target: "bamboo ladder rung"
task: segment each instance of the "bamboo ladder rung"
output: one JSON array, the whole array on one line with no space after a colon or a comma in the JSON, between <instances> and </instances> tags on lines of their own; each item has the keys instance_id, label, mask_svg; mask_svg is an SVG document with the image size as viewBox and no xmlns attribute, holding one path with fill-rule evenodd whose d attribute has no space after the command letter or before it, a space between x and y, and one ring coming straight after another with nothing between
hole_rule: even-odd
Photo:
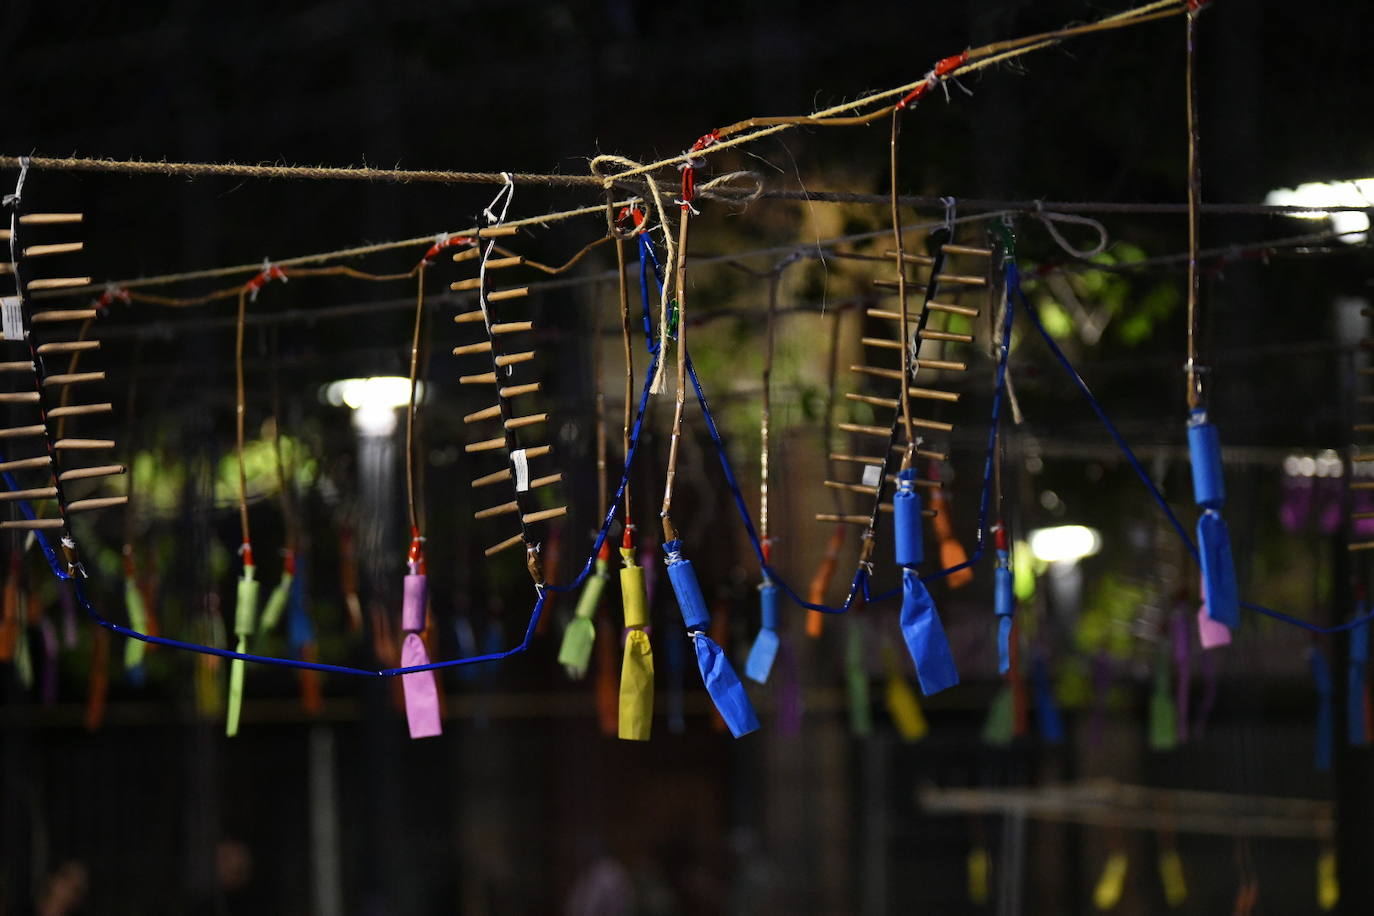
<instances>
[{"instance_id":1,"label":"bamboo ladder rung","mask_svg":"<svg viewBox=\"0 0 1374 916\"><path fill-rule=\"evenodd\" d=\"M529 287L521 287L494 291L486 295L487 302L498 302L523 297L529 294Z\"/></svg>"},{"instance_id":2,"label":"bamboo ladder rung","mask_svg":"<svg viewBox=\"0 0 1374 916\"><path fill-rule=\"evenodd\" d=\"M474 246L460 250L451 257L454 262L460 262L475 258L480 257L481 253L481 249Z\"/></svg>"},{"instance_id":3,"label":"bamboo ladder rung","mask_svg":"<svg viewBox=\"0 0 1374 916\"><path fill-rule=\"evenodd\" d=\"M80 241L72 242L44 244L31 245L26 247L23 252L23 257L34 257L78 252L83 249L84 243Z\"/></svg>"},{"instance_id":4,"label":"bamboo ladder rung","mask_svg":"<svg viewBox=\"0 0 1374 916\"><path fill-rule=\"evenodd\" d=\"M465 452L471 453L475 452L496 450L502 448L507 444L504 436L489 439L471 443L465 444Z\"/></svg>"},{"instance_id":5,"label":"bamboo ladder rung","mask_svg":"<svg viewBox=\"0 0 1374 916\"><path fill-rule=\"evenodd\" d=\"M488 372L479 374L460 376L459 381L460 384L495 384L497 380L495 372Z\"/></svg>"},{"instance_id":6,"label":"bamboo ladder rung","mask_svg":"<svg viewBox=\"0 0 1374 916\"><path fill-rule=\"evenodd\" d=\"M474 412L464 416L463 423L471 423L493 418L498 417L501 412L501 405L497 404Z\"/></svg>"},{"instance_id":7,"label":"bamboo ladder rung","mask_svg":"<svg viewBox=\"0 0 1374 916\"><path fill-rule=\"evenodd\" d=\"M457 356L490 352L492 348L492 344L490 340L483 340L472 344L462 345L453 348L452 353Z\"/></svg>"},{"instance_id":8,"label":"bamboo ladder rung","mask_svg":"<svg viewBox=\"0 0 1374 916\"><path fill-rule=\"evenodd\" d=\"M504 514L518 512L519 508L518 501L511 501L500 505L478 510L474 514L474 519L483 519L493 517Z\"/></svg>"},{"instance_id":9,"label":"bamboo ladder rung","mask_svg":"<svg viewBox=\"0 0 1374 916\"><path fill-rule=\"evenodd\" d=\"M450 290L456 292L472 290L480 288L484 282L482 277L475 277L458 281L454 281L450 283Z\"/></svg>"},{"instance_id":10,"label":"bamboo ladder rung","mask_svg":"<svg viewBox=\"0 0 1374 916\"><path fill-rule=\"evenodd\" d=\"M485 321L485 314L482 309L477 309L466 312L458 313L453 319L455 323L463 323L480 322Z\"/></svg>"},{"instance_id":11,"label":"bamboo ladder rung","mask_svg":"<svg viewBox=\"0 0 1374 916\"><path fill-rule=\"evenodd\" d=\"M532 361L535 357L535 351L525 351L517 353L505 354L496 357L494 362L497 367L505 367L510 365Z\"/></svg>"},{"instance_id":12,"label":"bamboo ladder rung","mask_svg":"<svg viewBox=\"0 0 1374 916\"><path fill-rule=\"evenodd\" d=\"M882 513L891 514L895 512L894 504L890 503L880 503L879 508ZM934 518L937 514L937 510L923 509L921 513L923 518Z\"/></svg>"},{"instance_id":13,"label":"bamboo ladder rung","mask_svg":"<svg viewBox=\"0 0 1374 916\"><path fill-rule=\"evenodd\" d=\"M835 461L839 461L869 465L883 466L884 462L883 458L872 456L853 455L841 453L830 453L829 459Z\"/></svg>"},{"instance_id":14,"label":"bamboo ladder rung","mask_svg":"<svg viewBox=\"0 0 1374 916\"><path fill-rule=\"evenodd\" d=\"M539 391L541 387L540 381L531 383L504 387L500 388L498 393L501 398L510 398L525 394L534 393Z\"/></svg>"},{"instance_id":15,"label":"bamboo ladder rung","mask_svg":"<svg viewBox=\"0 0 1374 916\"><path fill-rule=\"evenodd\" d=\"M491 226L458 233L458 235L479 238L500 238L513 236L519 233L519 227L511 226Z\"/></svg>"},{"instance_id":16,"label":"bamboo ladder rung","mask_svg":"<svg viewBox=\"0 0 1374 916\"><path fill-rule=\"evenodd\" d=\"M891 429L883 427L848 423L842 423L836 425L842 431L870 435L878 437L887 438L891 435Z\"/></svg>"},{"instance_id":17,"label":"bamboo ladder rung","mask_svg":"<svg viewBox=\"0 0 1374 916\"><path fill-rule=\"evenodd\" d=\"M77 308L69 309L48 310L34 313L29 321L33 324L61 322L93 319L97 317L98 313L96 309ZM30 284L31 289L34 284Z\"/></svg>"},{"instance_id":18,"label":"bamboo ladder rung","mask_svg":"<svg viewBox=\"0 0 1374 916\"><path fill-rule=\"evenodd\" d=\"M127 494L118 496L93 498L78 500L67 504L65 508L67 514L91 511L127 504L128 500Z\"/></svg>"},{"instance_id":19,"label":"bamboo ladder rung","mask_svg":"<svg viewBox=\"0 0 1374 916\"><path fill-rule=\"evenodd\" d=\"M531 524L566 515L567 511L567 506L559 507L537 511L523 516L523 522L526 524Z\"/></svg>"},{"instance_id":20,"label":"bamboo ladder rung","mask_svg":"<svg viewBox=\"0 0 1374 916\"><path fill-rule=\"evenodd\" d=\"M0 438L13 438L33 436L38 436L46 433L46 427L40 424L0 429Z\"/></svg>"},{"instance_id":21,"label":"bamboo ladder rung","mask_svg":"<svg viewBox=\"0 0 1374 916\"><path fill-rule=\"evenodd\" d=\"M517 534L485 549L484 553L488 558L500 552L523 542L524 538L523 534Z\"/></svg>"},{"instance_id":22,"label":"bamboo ladder rung","mask_svg":"<svg viewBox=\"0 0 1374 916\"><path fill-rule=\"evenodd\" d=\"M88 372L53 374L44 378L43 383L44 387L66 385L105 380L107 374L103 371L92 371Z\"/></svg>"},{"instance_id":23,"label":"bamboo ladder rung","mask_svg":"<svg viewBox=\"0 0 1374 916\"><path fill-rule=\"evenodd\" d=\"M101 346L99 340L80 340L76 341L52 342L42 344L38 346L36 351L38 355L45 355L57 353L82 352L96 350Z\"/></svg>"},{"instance_id":24,"label":"bamboo ladder rung","mask_svg":"<svg viewBox=\"0 0 1374 916\"><path fill-rule=\"evenodd\" d=\"M51 459L48 455L28 458L18 459L0 462L0 472L8 472L8 471L50 466Z\"/></svg>"},{"instance_id":25,"label":"bamboo ladder rung","mask_svg":"<svg viewBox=\"0 0 1374 916\"><path fill-rule=\"evenodd\" d=\"M877 486L871 486L837 481L825 480L824 485L829 488L843 491L869 495L876 495L878 491Z\"/></svg>"},{"instance_id":26,"label":"bamboo ladder rung","mask_svg":"<svg viewBox=\"0 0 1374 916\"><path fill-rule=\"evenodd\" d=\"M67 439L60 439L55 442L53 448L60 450L89 450L109 448L113 448L115 444L114 440L96 439L84 439L71 438Z\"/></svg>"},{"instance_id":27,"label":"bamboo ladder rung","mask_svg":"<svg viewBox=\"0 0 1374 916\"><path fill-rule=\"evenodd\" d=\"M35 403L40 402L40 394L36 391L27 391L23 392L0 392L0 404L12 404Z\"/></svg>"},{"instance_id":28,"label":"bamboo ladder rung","mask_svg":"<svg viewBox=\"0 0 1374 916\"><path fill-rule=\"evenodd\" d=\"M127 469L122 465L115 464L72 469L61 472L58 477L59 482L65 482L71 480L79 480L121 475L126 473Z\"/></svg>"},{"instance_id":29,"label":"bamboo ladder rung","mask_svg":"<svg viewBox=\"0 0 1374 916\"><path fill-rule=\"evenodd\" d=\"M949 456L945 453L917 448L913 451L915 456L932 460L941 461L947 461ZM900 443L892 445L892 451L900 454L906 452L907 445Z\"/></svg>"},{"instance_id":30,"label":"bamboo ladder rung","mask_svg":"<svg viewBox=\"0 0 1374 916\"><path fill-rule=\"evenodd\" d=\"M531 320L513 322L495 323L491 326L491 333L494 335L532 331L535 323Z\"/></svg>"},{"instance_id":31,"label":"bamboo ladder rung","mask_svg":"<svg viewBox=\"0 0 1374 916\"><path fill-rule=\"evenodd\" d=\"M504 269L519 266L525 264L525 257L516 255L489 259L485 263L485 269L490 270Z\"/></svg>"},{"instance_id":32,"label":"bamboo ladder rung","mask_svg":"<svg viewBox=\"0 0 1374 916\"><path fill-rule=\"evenodd\" d=\"M34 370L34 365L32 361L20 360L22 361L10 361L0 362L0 371L9 372L29 372Z\"/></svg>"},{"instance_id":33,"label":"bamboo ladder rung","mask_svg":"<svg viewBox=\"0 0 1374 916\"><path fill-rule=\"evenodd\" d=\"M538 414L533 414L520 417L513 417L506 420L503 426L508 430L513 429L517 429L546 422L548 418L548 413L542 413Z\"/></svg>"},{"instance_id":34,"label":"bamboo ladder rung","mask_svg":"<svg viewBox=\"0 0 1374 916\"><path fill-rule=\"evenodd\" d=\"M82 223L83 214L79 212L44 212L24 214L20 216L19 221L20 225L49 225Z\"/></svg>"},{"instance_id":35,"label":"bamboo ladder rung","mask_svg":"<svg viewBox=\"0 0 1374 916\"><path fill-rule=\"evenodd\" d=\"M849 514L844 515L824 513L818 513L815 517L816 521L868 526L870 522L870 517L865 515Z\"/></svg>"},{"instance_id":36,"label":"bamboo ladder rung","mask_svg":"<svg viewBox=\"0 0 1374 916\"><path fill-rule=\"evenodd\" d=\"M65 277L59 278L36 279L28 281L25 285L27 290L32 291L59 289L87 286L91 284L91 277Z\"/></svg>"},{"instance_id":37,"label":"bamboo ladder rung","mask_svg":"<svg viewBox=\"0 0 1374 916\"><path fill-rule=\"evenodd\" d=\"M957 333L926 328L919 331L919 335L921 339L926 340L947 341L961 343L972 343L974 339L972 334Z\"/></svg>"},{"instance_id":38,"label":"bamboo ladder rung","mask_svg":"<svg viewBox=\"0 0 1374 916\"><path fill-rule=\"evenodd\" d=\"M1363 542L1357 542L1348 544L1348 550L1353 551L1367 550L1374 549L1374 541L1367 541Z\"/></svg>"},{"instance_id":39,"label":"bamboo ladder rung","mask_svg":"<svg viewBox=\"0 0 1374 916\"><path fill-rule=\"evenodd\" d=\"M959 393L940 390L915 387L908 387L908 395L912 397L953 403L958 401L960 397Z\"/></svg>"},{"instance_id":40,"label":"bamboo ladder rung","mask_svg":"<svg viewBox=\"0 0 1374 916\"><path fill-rule=\"evenodd\" d=\"M912 482L915 488L933 490L942 489L942 482L937 480L917 479ZM897 475L889 474L885 478L888 482L897 483Z\"/></svg>"},{"instance_id":41,"label":"bamboo ladder rung","mask_svg":"<svg viewBox=\"0 0 1374 916\"><path fill-rule=\"evenodd\" d=\"M38 488L15 490L0 490L0 501L8 501L27 500L51 498L57 496L57 488L52 486Z\"/></svg>"},{"instance_id":42,"label":"bamboo ladder rung","mask_svg":"<svg viewBox=\"0 0 1374 916\"><path fill-rule=\"evenodd\" d=\"M895 409L899 407L900 403L898 399L893 399L867 395L851 392L846 392L845 397L850 400L890 409Z\"/></svg>"},{"instance_id":43,"label":"bamboo ladder rung","mask_svg":"<svg viewBox=\"0 0 1374 916\"><path fill-rule=\"evenodd\" d=\"M927 308L934 311L958 315L971 318L978 316L980 309L976 307L966 306L951 303L935 302L933 301L926 303Z\"/></svg>"},{"instance_id":44,"label":"bamboo ladder rung","mask_svg":"<svg viewBox=\"0 0 1374 916\"><path fill-rule=\"evenodd\" d=\"M40 519L24 519L0 521L0 529L11 530L55 530L63 528L65 524L62 519L42 518Z\"/></svg>"},{"instance_id":45,"label":"bamboo ladder rung","mask_svg":"<svg viewBox=\"0 0 1374 916\"><path fill-rule=\"evenodd\" d=\"M992 250L975 246L948 243L941 246L943 251L947 254L956 255L963 255L986 258L990 258L992 254Z\"/></svg>"}]
</instances>

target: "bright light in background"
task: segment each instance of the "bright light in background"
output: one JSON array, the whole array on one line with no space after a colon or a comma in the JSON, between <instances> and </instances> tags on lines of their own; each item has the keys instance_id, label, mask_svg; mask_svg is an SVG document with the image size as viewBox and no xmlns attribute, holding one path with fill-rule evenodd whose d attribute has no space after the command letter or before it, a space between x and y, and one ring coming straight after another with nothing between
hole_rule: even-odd
<instances>
[{"instance_id":1,"label":"bright light in background","mask_svg":"<svg viewBox=\"0 0 1374 916\"><path fill-rule=\"evenodd\" d=\"M1265 203L1272 205L1326 207L1345 206L1374 207L1374 177L1349 181L1304 183L1293 189L1275 189L1266 195ZM1354 211L1328 213L1321 212L1293 213L1294 217L1312 219L1330 219L1334 231L1341 233L1361 233L1342 236L1342 241L1352 244L1364 242L1371 223L1367 213Z\"/></svg>"},{"instance_id":2,"label":"bright light in background","mask_svg":"<svg viewBox=\"0 0 1374 916\"><path fill-rule=\"evenodd\" d=\"M322 398L333 406L347 406L353 410L353 423L360 434L370 436L386 436L393 432L397 425L396 408L408 405L410 397L410 383L408 378L396 376L376 376L378 377L344 379L330 383L321 390ZM424 384L417 381L416 392L417 403L423 398Z\"/></svg>"},{"instance_id":3,"label":"bright light in background","mask_svg":"<svg viewBox=\"0 0 1374 916\"><path fill-rule=\"evenodd\" d=\"M1034 557L1044 562L1074 561L1097 554L1101 547L1101 538L1099 532L1089 527L1078 525L1067 525L1032 530L1029 536L1029 548Z\"/></svg>"}]
</instances>

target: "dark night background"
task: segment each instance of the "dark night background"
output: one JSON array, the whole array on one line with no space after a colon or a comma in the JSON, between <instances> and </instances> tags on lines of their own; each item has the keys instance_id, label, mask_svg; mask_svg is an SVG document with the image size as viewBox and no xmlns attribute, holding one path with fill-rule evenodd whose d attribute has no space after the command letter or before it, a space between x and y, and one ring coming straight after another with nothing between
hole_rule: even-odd
<instances>
[{"instance_id":1,"label":"dark night background","mask_svg":"<svg viewBox=\"0 0 1374 916\"><path fill-rule=\"evenodd\" d=\"M1223 657L1220 696L1207 734L1166 754L1143 743L1153 644L1126 651L1105 743L1089 741L1087 707L1067 701L1071 739L1056 747L1029 736L995 749L978 738L995 689L987 565L973 588L937 591L966 684L924 703L932 733L918 744L901 743L881 707L883 666L874 665L875 733L853 738L845 720L843 626L806 642L796 608L784 612L807 709L799 735L772 726L781 688L753 688L765 731L735 744L711 725L695 671L687 671L687 731L672 735L661 713L674 608L662 575L654 610L660 714L644 747L601 736L592 681L569 683L555 662L558 630L574 599L560 596L530 653L493 668L445 674L445 737L409 743L389 682L327 678L323 712L306 716L291 672L251 668L242 734L230 742L193 704L191 657L154 652L145 684L124 677L115 638L109 707L100 730L83 728L91 627L84 620L52 705L0 665L0 914L38 912L64 862L87 869L86 913L585 913L569 902L597 866L618 861L637 891L618 913L1088 913L1106 847L1132 854L1121 913L1162 913L1153 833L1031 823L1019 837L1028 857L1017 908L999 887L1009 833L1000 819L923 814L916 787L1033 785L1102 775L1140 784L1335 801L1343 913L1374 906L1374 775L1368 749L1342 747L1330 776L1311 769L1312 693L1304 651L1323 646L1342 673L1346 642L1258 622ZM1100 18L1126 6L1095 2L638 4L634 3L62 3L0 0L0 153L581 174L598 151L646 161L678 153L708 129L754 115L800 114L915 78L960 48ZM1227 446L1231 520L1244 592L1325 625L1350 614L1357 575L1335 535L1278 529L1282 456L1350 445L1355 357L1336 331L1336 300L1370 297L1368 248L1342 245L1331 257L1241 258L1206 276L1201 337L1213 409ZM1182 19L1085 37L978 74L908 116L903 129L902 192L1007 200L1182 202L1185 192ZM28 176L31 207L85 212L83 272L99 281L254 262L471 226L496 189L487 186L149 177L35 171ZM1269 189L1374 175L1374 133L1368 115L1374 7L1335 0L1293 3L1216 0L1200 21L1199 83L1204 199L1259 204ZM116 436L182 467L184 501L140 527L139 541L160 556L158 594L187 620L217 592L227 609L237 521L190 468L232 457L232 298L189 311L116 305L100 325ZM406 372L414 285L304 279L263 291L259 313L390 303L342 318L262 323L248 337L254 424L276 391L327 481L304 496L323 657L376 668L370 644L343 632L338 592L337 503L355 498L363 470L347 420L314 395L330 379ZM1016 522L1026 529L1073 519L1103 529L1110 545L1083 565L1089 586L1117 575L1166 596L1195 586L1161 536L1144 494L1040 347L1024 346L1012 357L1029 422L1009 443ZM492 530L472 531L460 416L486 405L456 384L445 319L429 369L427 485L441 658L463 652L451 623L466 618L517 641L529 593L518 569L481 560ZM1163 310L1142 340L1064 343L1158 477L1176 508L1193 512L1183 442L1182 307ZM606 282L535 296L542 364L572 505L562 536L564 580L595 521L591 357L595 310L615 297ZM757 348L765 284L719 266L694 278L698 317L742 309L694 338L751 499L757 480ZM806 405L828 354L812 323L788 336L776 492L786 573L804 585L824 545L818 417ZM887 192L887 120L865 128L794 130L711 160L711 170L757 169L771 188ZM683 526L740 658L755 628L756 577L694 409ZM1229 910L1242 848L1260 877L1259 913L1315 912L1316 841L1180 835L1193 914ZM692 254L715 255L881 227L884 207L828 209L765 198L740 211L712 205L693 228ZM379 486L394 517L362 535L366 613L393 605L404 545L394 476ZM987 378L979 376L953 448L955 523L971 541ZM1154 257L1185 249L1182 215L1103 215L1110 236ZM1243 245L1320 229L1322 224L1270 216L1206 216L1203 246ZM599 213L522 235L520 252L556 264L603 231ZM842 302L856 294L844 271L805 265L785 291L788 303ZM599 203L598 193L519 186L512 217ZM645 494L661 485L668 409L658 405L636 481ZM970 902L963 863L976 844L992 852L994 892L987 907ZM1084 659L1073 622L1046 620L1050 651L1071 681ZM1183 290L1183 274L1171 268L1128 278L1120 316L1158 289ZM1023 258L1038 268L1065 257L1033 220L1018 222ZM118 512L87 530L87 552L113 555L121 538ZM274 508L254 508L268 557L283 537ZM104 556L97 599L118 608L117 565ZM376 273L410 268L416 249L360 261ZM219 280L157 290L189 296L235 282ZM589 275L615 266L605 247L578 269ZM608 406L618 416L618 365L607 365ZM129 420L119 407L136 381L140 407ZM873 612L872 626L895 628L895 612Z\"/></svg>"}]
</instances>

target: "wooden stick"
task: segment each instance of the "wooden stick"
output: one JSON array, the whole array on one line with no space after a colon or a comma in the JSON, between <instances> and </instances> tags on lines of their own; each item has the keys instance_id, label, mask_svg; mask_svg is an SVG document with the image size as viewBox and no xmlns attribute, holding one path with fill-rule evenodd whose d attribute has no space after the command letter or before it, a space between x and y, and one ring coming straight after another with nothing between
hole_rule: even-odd
<instances>
[{"instance_id":1,"label":"wooden stick","mask_svg":"<svg viewBox=\"0 0 1374 916\"><path fill-rule=\"evenodd\" d=\"M71 480L88 479L125 474L127 470L125 466L116 464L73 469L61 472L58 476L59 482L65 482Z\"/></svg>"},{"instance_id":2,"label":"wooden stick","mask_svg":"<svg viewBox=\"0 0 1374 916\"><path fill-rule=\"evenodd\" d=\"M128 500L127 494L118 496L84 499L68 503L65 508L67 514L78 513L86 511L92 511L126 504Z\"/></svg>"},{"instance_id":3,"label":"wooden stick","mask_svg":"<svg viewBox=\"0 0 1374 916\"><path fill-rule=\"evenodd\" d=\"M47 411L47 417L55 419L70 416L77 416L113 412L113 403L98 403L100 404L77 405L57 407Z\"/></svg>"}]
</instances>

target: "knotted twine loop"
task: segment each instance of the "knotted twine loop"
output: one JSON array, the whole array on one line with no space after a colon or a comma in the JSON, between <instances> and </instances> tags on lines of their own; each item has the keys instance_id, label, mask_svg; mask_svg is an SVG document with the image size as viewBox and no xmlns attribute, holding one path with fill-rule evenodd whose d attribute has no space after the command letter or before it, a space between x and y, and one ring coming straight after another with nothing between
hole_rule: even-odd
<instances>
[{"instance_id":1,"label":"knotted twine loop","mask_svg":"<svg viewBox=\"0 0 1374 916\"><path fill-rule=\"evenodd\" d=\"M1036 199L1034 215L1039 219L1055 242L1069 255L1079 260L1089 260L1104 251L1110 241L1106 227L1098 220L1083 216L1054 212L1045 210L1042 201ZM1070 223L1088 226L1096 232L1098 237L1097 244L1089 249L1077 249L1058 231L1055 222Z\"/></svg>"},{"instance_id":2,"label":"knotted twine loop","mask_svg":"<svg viewBox=\"0 0 1374 916\"><path fill-rule=\"evenodd\" d=\"M725 173L695 188L697 196L743 207L760 198L764 190L764 182L761 174L748 170L739 170ZM749 184L734 184L738 180Z\"/></svg>"},{"instance_id":3,"label":"knotted twine loop","mask_svg":"<svg viewBox=\"0 0 1374 916\"><path fill-rule=\"evenodd\" d=\"M663 392L669 339L668 305L674 277L671 269L663 279L660 288L659 345L660 358L650 388L651 394L659 394ZM662 234L666 251L666 264L672 265L676 263L676 241L668 220L667 213L658 184L651 176L646 175L645 180L658 217L658 228ZM639 168L640 164L630 159L610 154L602 154L593 158L590 163L591 172L602 179L604 187L609 190L614 184L611 176L602 176L599 170L602 164L614 164L628 167L632 169ZM641 227L644 232L652 231L652 227Z\"/></svg>"}]
</instances>

